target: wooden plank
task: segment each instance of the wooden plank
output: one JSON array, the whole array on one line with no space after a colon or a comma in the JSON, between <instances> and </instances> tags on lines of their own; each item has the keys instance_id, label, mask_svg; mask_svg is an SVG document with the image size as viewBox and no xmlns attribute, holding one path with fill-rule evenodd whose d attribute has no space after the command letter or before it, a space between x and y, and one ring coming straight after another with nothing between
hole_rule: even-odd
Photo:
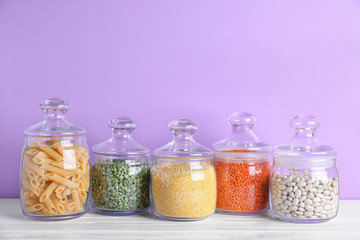
<instances>
[{"instance_id":1,"label":"wooden plank","mask_svg":"<svg viewBox=\"0 0 360 240\"><path fill-rule=\"evenodd\" d=\"M22 214L20 204L18 199L0 199L0 239L99 239L103 240L108 239L241 239L250 237L254 239L354 239L360 239L360 200L342 200L338 216L329 222L316 224L297 224L284 222L273 218L270 213L254 216L236 216L220 214L216 213L207 219L202 221L190 222L173 222L160 220L156 218L149 212L144 215L132 216L117 216L119 217L101 215L91 212L77 219L62 221L35 221L28 218Z\"/></svg>"}]
</instances>

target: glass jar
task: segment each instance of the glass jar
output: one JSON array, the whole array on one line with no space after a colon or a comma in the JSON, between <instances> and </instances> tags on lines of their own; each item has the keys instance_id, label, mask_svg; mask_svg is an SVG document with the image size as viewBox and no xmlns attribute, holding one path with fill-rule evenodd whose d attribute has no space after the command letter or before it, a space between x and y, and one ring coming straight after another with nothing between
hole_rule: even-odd
<instances>
[{"instance_id":1,"label":"glass jar","mask_svg":"<svg viewBox=\"0 0 360 240\"><path fill-rule=\"evenodd\" d=\"M234 113L228 118L232 131L228 137L221 141L214 144L215 156L214 162L217 178L217 206L216 210L221 213L239 215L252 215L261 213L267 211L269 207L269 183L271 151L271 147L260 141L252 129L255 123L255 117L249 113Z\"/></svg>"},{"instance_id":2,"label":"glass jar","mask_svg":"<svg viewBox=\"0 0 360 240\"><path fill-rule=\"evenodd\" d=\"M112 131L112 137L106 141L96 145L92 149L95 158L92 169L92 202L96 212L108 215L132 215L145 213L149 208L149 189L150 167L150 150L142 146L133 139L130 134L136 127L136 123L127 117L112 119L108 124Z\"/></svg>"},{"instance_id":3,"label":"glass jar","mask_svg":"<svg viewBox=\"0 0 360 240\"><path fill-rule=\"evenodd\" d=\"M25 130L25 145L22 154L20 181L22 211L27 216L35 219L46 220L56 220L76 218L86 213L88 209L88 195L90 183L89 173L90 169L88 148L86 142L86 130L72 124L64 119L64 115L70 108L70 104L63 100L58 98L50 98L39 105L46 116L45 120Z\"/></svg>"},{"instance_id":4,"label":"glass jar","mask_svg":"<svg viewBox=\"0 0 360 240\"><path fill-rule=\"evenodd\" d=\"M180 221L188 221L204 219L214 213L216 205L216 176L215 171L211 163L213 159L213 152L209 149L195 142L192 136L197 129L196 124L190 120L186 119L177 119L169 124L170 129L174 135L172 141L166 145L154 151L154 159L151 171L151 208L153 213L161 219Z\"/></svg>"},{"instance_id":5,"label":"glass jar","mask_svg":"<svg viewBox=\"0 0 360 240\"><path fill-rule=\"evenodd\" d=\"M271 212L277 217L282 220L290 222L307 223L325 222L333 218L337 215L339 203L339 185L338 172L335 165L337 151L333 148L322 144L315 138L315 131L319 126L319 122L315 117L308 115L299 115L290 122L295 131L295 137L287 144L283 144L279 145L274 148L274 163L271 172L270 188L271 198Z\"/></svg>"}]
</instances>

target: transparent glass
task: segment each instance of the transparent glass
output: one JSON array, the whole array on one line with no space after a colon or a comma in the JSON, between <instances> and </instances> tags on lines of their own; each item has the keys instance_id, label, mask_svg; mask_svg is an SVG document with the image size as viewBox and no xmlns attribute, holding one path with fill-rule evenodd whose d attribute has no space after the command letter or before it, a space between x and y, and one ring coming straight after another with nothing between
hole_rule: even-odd
<instances>
[{"instance_id":1,"label":"transparent glass","mask_svg":"<svg viewBox=\"0 0 360 240\"><path fill-rule=\"evenodd\" d=\"M315 223L324 222L336 217L339 205L339 183L338 172L336 166L336 150L328 146L321 144L315 137L316 128L319 126L319 122L315 117L307 115L299 115L290 122L295 131L295 137L287 144L283 144L274 148L274 163L271 172L270 182L271 206L271 212L280 219L285 221L299 223Z\"/></svg>"},{"instance_id":2,"label":"transparent glass","mask_svg":"<svg viewBox=\"0 0 360 240\"><path fill-rule=\"evenodd\" d=\"M174 135L173 141L166 145L154 151L154 159L151 170L151 208L153 213L162 220L187 221L201 220L206 218L215 212L216 204L216 176L214 168L212 165L213 155L212 151L194 141L192 136L198 127L191 120L185 119L177 119L169 124L170 129Z\"/></svg>"},{"instance_id":3,"label":"transparent glass","mask_svg":"<svg viewBox=\"0 0 360 240\"><path fill-rule=\"evenodd\" d=\"M216 210L221 213L239 215L252 215L261 213L267 211L269 207L269 185L271 148L260 140L252 130L255 123L255 117L249 113L234 113L229 118L229 123L232 128L231 134L223 140L213 145L215 152L214 164L216 169L217 181L217 206Z\"/></svg>"},{"instance_id":4,"label":"transparent glass","mask_svg":"<svg viewBox=\"0 0 360 240\"><path fill-rule=\"evenodd\" d=\"M46 113L46 119L38 124L25 130L25 144L23 149L20 176L20 187L21 191L20 195L23 214L29 217L40 220L59 220L76 218L86 213L88 209L88 195L90 184L90 173L89 155L86 140L86 131L79 127L73 125L64 119L64 113L71 107L66 101L56 98L51 98L41 104L41 109Z\"/></svg>"},{"instance_id":5,"label":"transparent glass","mask_svg":"<svg viewBox=\"0 0 360 240\"><path fill-rule=\"evenodd\" d=\"M112 130L112 137L104 142L96 145L92 148L95 157L92 169L92 203L96 212L108 215L132 215L145 213L149 208L150 204L149 195L150 169L150 150L144 147L138 143L131 137L130 133L135 129L136 125L134 121L126 117L113 119L108 125Z\"/></svg>"}]
</instances>

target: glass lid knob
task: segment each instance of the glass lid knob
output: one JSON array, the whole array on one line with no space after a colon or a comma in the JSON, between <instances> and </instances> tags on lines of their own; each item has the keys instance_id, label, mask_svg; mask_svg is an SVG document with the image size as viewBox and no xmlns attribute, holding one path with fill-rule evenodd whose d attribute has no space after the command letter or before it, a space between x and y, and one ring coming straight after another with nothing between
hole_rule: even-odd
<instances>
[{"instance_id":1,"label":"glass lid knob","mask_svg":"<svg viewBox=\"0 0 360 240\"><path fill-rule=\"evenodd\" d=\"M295 117L291 120L290 125L295 129L311 129L318 128L320 124L319 120L315 117L311 115L307 115L303 114Z\"/></svg>"},{"instance_id":2,"label":"glass lid knob","mask_svg":"<svg viewBox=\"0 0 360 240\"><path fill-rule=\"evenodd\" d=\"M178 119L169 123L168 127L173 133L184 132L188 132L192 134L192 133L196 132L197 128L197 126L195 122L194 122L189 119Z\"/></svg>"},{"instance_id":3,"label":"glass lid knob","mask_svg":"<svg viewBox=\"0 0 360 240\"><path fill-rule=\"evenodd\" d=\"M290 125L293 129L295 133L293 138L290 142L278 145L274 147L274 154L279 155L290 157L304 157L304 161L308 160L308 157L315 157L320 159L323 158L327 161L329 156L336 156L337 152L334 148L323 144L315 137L317 129L320 125L320 122L315 116L307 114L300 114L295 117L290 121ZM334 158L330 158L331 161Z\"/></svg>"},{"instance_id":4,"label":"glass lid knob","mask_svg":"<svg viewBox=\"0 0 360 240\"><path fill-rule=\"evenodd\" d=\"M246 126L251 129L254 125L256 121L256 120L255 116L250 113L245 112L241 113L238 113L238 112L231 115L230 116L228 120L229 120L229 124L234 128L236 128L240 126Z\"/></svg>"},{"instance_id":5,"label":"glass lid knob","mask_svg":"<svg viewBox=\"0 0 360 240\"><path fill-rule=\"evenodd\" d=\"M66 101L62 99L55 97L45 100L40 106L41 110L46 113L53 111L59 111L63 113L67 112L70 109L71 105Z\"/></svg>"},{"instance_id":6,"label":"glass lid knob","mask_svg":"<svg viewBox=\"0 0 360 240\"><path fill-rule=\"evenodd\" d=\"M108 125L113 131L120 130L126 130L130 132L132 132L136 127L136 122L131 119L127 117L119 117L121 118L116 118L110 121Z\"/></svg>"}]
</instances>

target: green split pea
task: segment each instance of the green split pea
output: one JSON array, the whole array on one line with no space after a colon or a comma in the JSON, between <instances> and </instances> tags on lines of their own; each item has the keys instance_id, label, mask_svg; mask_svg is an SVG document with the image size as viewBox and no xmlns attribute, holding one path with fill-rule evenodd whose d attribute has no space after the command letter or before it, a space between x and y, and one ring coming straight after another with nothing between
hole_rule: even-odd
<instances>
[{"instance_id":1,"label":"green split pea","mask_svg":"<svg viewBox=\"0 0 360 240\"><path fill-rule=\"evenodd\" d=\"M96 162L92 169L92 192L94 204L97 208L101 209L119 211L128 211L144 209L149 207L149 189L150 167L148 164L140 163L133 160L114 159L103 162Z\"/></svg>"}]
</instances>

